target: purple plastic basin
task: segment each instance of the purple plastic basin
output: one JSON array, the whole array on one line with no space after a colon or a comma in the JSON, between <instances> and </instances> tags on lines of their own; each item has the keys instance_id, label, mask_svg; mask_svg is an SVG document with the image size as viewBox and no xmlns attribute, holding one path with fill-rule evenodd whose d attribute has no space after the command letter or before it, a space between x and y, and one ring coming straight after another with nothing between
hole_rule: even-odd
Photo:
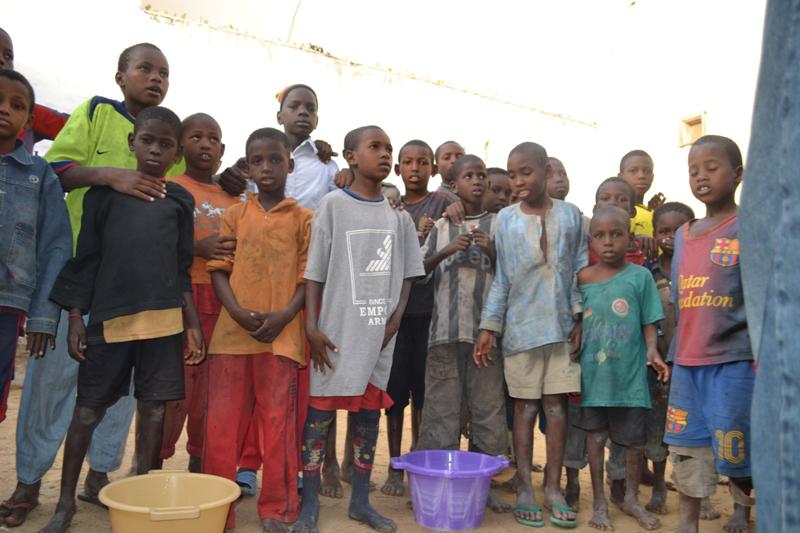
<instances>
[{"instance_id":1,"label":"purple plastic basin","mask_svg":"<svg viewBox=\"0 0 800 533\"><path fill-rule=\"evenodd\" d=\"M478 528L482 522L492 476L507 468L509 463L506 459L472 452L440 450L430 450L413 452L391 459L392 468L406 470L408 477L415 520L420 526L441 531L459 531Z\"/></svg>"}]
</instances>

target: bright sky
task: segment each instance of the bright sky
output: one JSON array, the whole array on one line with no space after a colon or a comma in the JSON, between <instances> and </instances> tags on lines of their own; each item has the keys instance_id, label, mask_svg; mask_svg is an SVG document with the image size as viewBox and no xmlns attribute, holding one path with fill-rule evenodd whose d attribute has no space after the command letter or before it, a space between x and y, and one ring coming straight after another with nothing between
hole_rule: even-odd
<instances>
[{"instance_id":1,"label":"bright sky","mask_svg":"<svg viewBox=\"0 0 800 533\"><path fill-rule=\"evenodd\" d=\"M652 190L692 203L686 180L686 149L677 147L679 118L705 111L708 132L731 136L746 151L759 57L765 0L492 0L405 0L397 3L356 0L143 0L38 0L34 7L11 1L1 23L14 37L18 69L31 78L41 101L68 111L92 94L119 97L112 77L117 54L125 46L148 39L163 47L172 65L172 84L165 104L182 114L206 109L220 119L229 148L224 163L231 165L252 128L274 124L275 91L291 82L311 80L321 98L320 136L338 148L347 129L366 123L381 122L399 146L409 138L420 137L435 145L452 136L463 141L468 150L487 158L487 164L503 166L509 149L518 142L535 139L564 161L574 184L572 200L585 210L590 208L597 181L616 172L620 155L633 148L646 148L656 160L656 181ZM209 32L194 23L188 26L150 20L143 7L204 20L212 27L229 26L267 40L317 45L335 56L445 82L472 91L595 124L595 129L577 127L481 99L340 64L279 46L261 46L227 33Z\"/></svg>"}]
</instances>

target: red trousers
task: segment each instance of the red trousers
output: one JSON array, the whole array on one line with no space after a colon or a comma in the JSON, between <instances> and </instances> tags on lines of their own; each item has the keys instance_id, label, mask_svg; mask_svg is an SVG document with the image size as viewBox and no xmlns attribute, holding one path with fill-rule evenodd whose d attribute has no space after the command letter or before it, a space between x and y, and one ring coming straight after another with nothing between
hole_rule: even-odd
<instances>
[{"instance_id":1,"label":"red trousers","mask_svg":"<svg viewBox=\"0 0 800 533\"><path fill-rule=\"evenodd\" d=\"M174 455L176 444L180 437L186 421L188 439L187 450L190 456L202 457L207 403L209 365L207 360L198 365L184 365L185 399L167 402L165 408L164 426L160 459L168 459ZM192 284L193 299L198 312L206 348L209 346L212 334L221 309L221 304L210 284Z\"/></svg>"},{"instance_id":2,"label":"red trousers","mask_svg":"<svg viewBox=\"0 0 800 533\"><path fill-rule=\"evenodd\" d=\"M252 419L255 423L260 461L263 465L262 486L258 501L259 516L262 520L268 518L283 522L295 522L299 511L299 499L297 491L298 452L297 427L297 404L298 364L290 359L267 353L251 355L209 355L209 389L203 462L203 472L235 480L237 467ZM235 507L231 506L226 527L235 527Z\"/></svg>"},{"instance_id":3,"label":"red trousers","mask_svg":"<svg viewBox=\"0 0 800 533\"><path fill-rule=\"evenodd\" d=\"M309 366L298 369L297 421L298 463L299 471L302 471L302 466L301 447L303 430L308 409L309 402L310 376ZM257 471L261 468L261 454L258 448L258 437L259 433L255 420L251 420L242 452L239 462L241 468ZM307 344L307 361L309 361L309 349Z\"/></svg>"}]
</instances>

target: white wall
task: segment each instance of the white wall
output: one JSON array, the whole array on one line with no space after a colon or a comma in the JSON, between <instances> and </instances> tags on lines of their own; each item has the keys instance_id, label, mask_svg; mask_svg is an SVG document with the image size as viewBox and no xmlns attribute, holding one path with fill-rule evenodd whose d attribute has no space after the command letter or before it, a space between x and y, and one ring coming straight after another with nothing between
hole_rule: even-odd
<instances>
[{"instance_id":1,"label":"white wall","mask_svg":"<svg viewBox=\"0 0 800 533\"><path fill-rule=\"evenodd\" d=\"M14 39L17 69L31 78L41 102L67 111L92 94L120 97L113 80L118 53L133 42L150 41L162 47L171 64L171 86L165 104L182 116L201 110L219 119L228 148L226 165L243 152L244 139L254 128L275 124L276 92L290 83L301 82L314 86L320 98L320 126L316 134L338 149L347 130L373 122L384 127L397 147L415 136L435 145L453 137L492 166L504 166L507 152L519 142L533 139L564 161L572 179L571 201L590 210L597 181L616 173L620 156L631 148L644 148L655 157L657 191L693 204L686 177L686 149L677 147L679 118L704 111L707 117L707 132L731 136L746 152L760 48L764 1L678 0L671 2L648 0L496 2L407 0L399 2L300 0L291 32L292 43L312 43L339 58L351 59L356 65L285 45L297 3L278 0L225 2L176 0L46 1L23 7L22 2L10 2L1 23ZM142 10L144 4L206 22L173 23L157 20ZM400 71L491 97L486 98L398 75ZM231 25L260 39L208 28Z\"/></svg>"}]
</instances>

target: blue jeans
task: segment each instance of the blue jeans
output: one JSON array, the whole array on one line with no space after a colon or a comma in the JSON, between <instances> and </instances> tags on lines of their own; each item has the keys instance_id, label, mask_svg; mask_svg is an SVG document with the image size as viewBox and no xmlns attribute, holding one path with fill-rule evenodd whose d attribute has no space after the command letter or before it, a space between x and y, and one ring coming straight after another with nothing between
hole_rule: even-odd
<instances>
[{"instance_id":1,"label":"blue jeans","mask_svg":"<svg viewBox=\"0 0 800 533\"><path fill-rule=\"evenodd\" d=\"M758 362L758 370L751 413L752 429L752 468L757 497L756 518L758 530L773 533L800 531L800 464L796 445L800 440L800 316L800 278L797 274L797 266L800 262L800 211L797 206L800 199L800 152L796 149L800 142L800 75L796 62L800 52L800 0L769 1L767 5L761 62L740 215L741 260L750 335Z\"/></svg>"},{"instance_id":2,"label":"blue jeans","mask_svg":"<svg viewBox=\"0 0 800 533\"><path fill-rule=\"evenodd\" d=\"M52 466L71 421L75 405L77 384L78 363L69 356L67 350L67 313L62 312L56 339L56 350L48 351L42 359L30 359L26 371L16 430L16 459L17 477L20 482L28 484L38 483ZM94 433L88 455L88 463L93 470L101 472L112 472L120 467L131 422L136 406L136 399L131 395L122 398L109 409Z\"/></svg>"}]
</instances>

